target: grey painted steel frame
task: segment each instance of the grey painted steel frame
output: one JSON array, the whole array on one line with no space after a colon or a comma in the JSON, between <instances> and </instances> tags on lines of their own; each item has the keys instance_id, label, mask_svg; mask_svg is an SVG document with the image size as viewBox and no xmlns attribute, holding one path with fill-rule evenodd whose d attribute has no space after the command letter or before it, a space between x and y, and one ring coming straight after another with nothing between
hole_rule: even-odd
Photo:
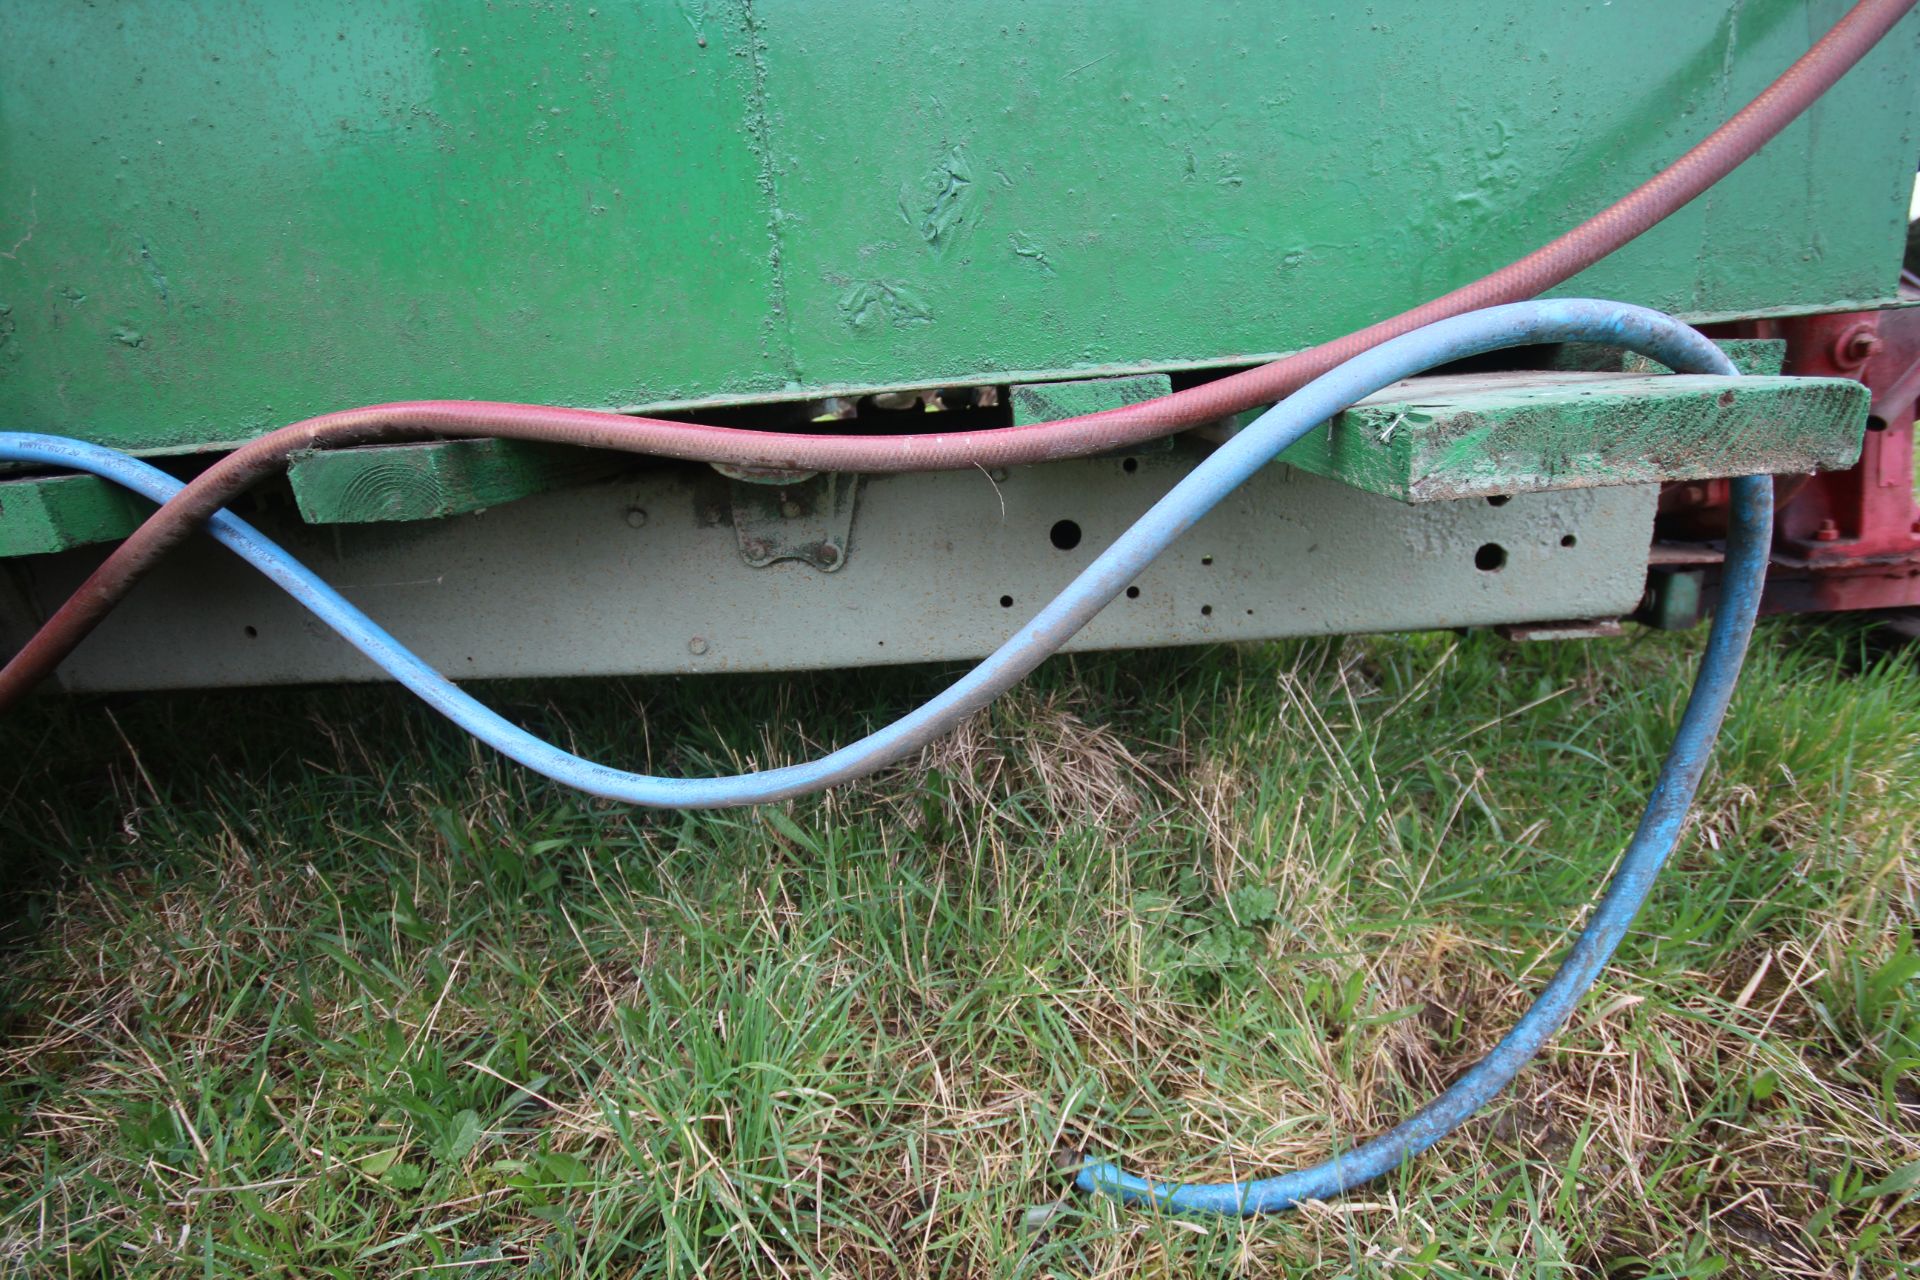
<instances>
[{"instance_id":1,"label":"grey painted steel frame","mask_svg":"<svg viewBox=\"0 0 1920 1280\"><path fill-rule=\"evenodd\" d=\"M1001 480L979 472L872 477L862 483L846 566L831 575L791 560L756 569L743 561L722 477L701 466L671 466L424 525L309 528L288 512L250 516L385 626L454 677L769 671L976 658L989 651L1196 463L1201 454L1186 444L1173 451L1018 468ZM1092 649L1616 616L1634 609L1643 592L1656 489L1634 486L1407 505L1276 464L1202 521L1067 647ZM372 679L376 673L359 655L213 543L197 538L146 581L62 669L63 684L76 691ZM12 563L17 595L0 590L0 628L17 644L33 613L56 605L101 557L96 548ZM1079 526L1078 545L1058 550L1051 531L1063 519Z\"/></svg>"}]
</instances>

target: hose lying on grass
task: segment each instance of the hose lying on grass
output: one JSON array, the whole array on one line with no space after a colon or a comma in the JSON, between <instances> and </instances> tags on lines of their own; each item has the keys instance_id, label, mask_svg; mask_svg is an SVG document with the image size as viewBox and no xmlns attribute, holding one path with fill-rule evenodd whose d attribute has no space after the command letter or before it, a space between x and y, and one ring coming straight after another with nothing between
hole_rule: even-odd
<instances>
[{"instance_id":1,"label":"hose lying on grass","mask_svg":"<svg viewBox=\"0 0 1920 1280\"><path fill-rule=\"evenodd\" d=\"M1672 318L1643 308L1589 299L1514 303L1444 320L1381 344L1322 375L1264 414L1199 464L1009 640L944 692L892 724L810 763L702 780L629 773L578 757L517 727L458 688L254 528L222 508L208 521L212 535L266 575L371 660L462 728L532 770L592 794L643 805L684 808L755 804L800 795L873 773L946 733L1034 669L1125 588L1166 547L1281 451L1356 400L1435 365L1498 349L1533 343L1593 342L1647 355L1677 372L1732 375L1738 371L1712 342ZM1762 476L1736 479L1721 599L1692 696L1648 804L1606 895L1542 995L1493 1051L1434 1101L1389 1132L1312 1168L1254 1182L1194 1185L1150 1181L1101 1163L1081 1169L1078 1186L1181 1211L1251 1214L1288 1208L1306 1199L1328 1198L1387 1171L1454 1130L1503 1088L1562 1024L1608 962L1677 841L1728 703L1750 638L1765 572L1772 520L1772 480ZM0 459L89 472L162 503L181 490L182 483L132 456L83 441L26 433L0 433Z\"/></svg>"}]
</instances>

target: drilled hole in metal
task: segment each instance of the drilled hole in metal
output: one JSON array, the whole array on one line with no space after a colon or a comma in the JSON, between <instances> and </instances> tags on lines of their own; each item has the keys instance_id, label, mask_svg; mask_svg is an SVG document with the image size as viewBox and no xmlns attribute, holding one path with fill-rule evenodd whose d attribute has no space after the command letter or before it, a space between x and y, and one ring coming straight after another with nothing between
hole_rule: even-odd
<instances>
[{"instance_id":1,"label":"drilled hole in metal","mask_svg":"<svg viewBox=\"0 0 1920 1280\"><path fill-rule=\"evenodd\" d=\"M1507 553L1504 547L1495 543L1481 545L1475 552L1474 561L1476 568L1485 572L1493 572L1502 569L1507 561Z\"/></svg>"}]
</instances>

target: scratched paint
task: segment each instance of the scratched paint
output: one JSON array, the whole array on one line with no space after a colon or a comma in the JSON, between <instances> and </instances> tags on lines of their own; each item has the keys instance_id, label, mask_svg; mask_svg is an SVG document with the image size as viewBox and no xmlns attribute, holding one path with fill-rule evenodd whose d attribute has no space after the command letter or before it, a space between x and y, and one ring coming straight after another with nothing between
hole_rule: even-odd
<instances>
[{"instance_id":1,"label":"scratched paint","mask_svg":"<svg viewBox=\"0 0 1920 1280\"><path fill-rule=\"evenodd\" d=\"M945 257L957 251L983 213L981 188L976 184L965 146L953 146L922 176L917 189L903 187L900 197L900 212L903 220L936 256Z\"/></svg>"},{"instance_id":2,"label":"scratched paint","mask_svg":"<svg viewBox=\"0 0 1920 1280\"><path fill-rule=\"evenodd\" d=\"M0 0L0 410L9 422L150 448L234 440L311 412L400 397L465 396L613 407L810 392L819 388L1179 367L1293 350L1398 309L1530 249L1643 179L1770 80L1845 10L1845 0L1778 0L1741 7L1637 0L1547 8L1517 0L1296 7L1232 0L1200 9L1135 0L1045 8L975 0L861 6L843 0L708 0L474 5L458 0L238 4L224 0ZM1818 107L1712 195L1568 287L1697 316L1861 305L1893 290L1914 151L1920 21L1912 20Z\"/></svg>"}]
</instances>

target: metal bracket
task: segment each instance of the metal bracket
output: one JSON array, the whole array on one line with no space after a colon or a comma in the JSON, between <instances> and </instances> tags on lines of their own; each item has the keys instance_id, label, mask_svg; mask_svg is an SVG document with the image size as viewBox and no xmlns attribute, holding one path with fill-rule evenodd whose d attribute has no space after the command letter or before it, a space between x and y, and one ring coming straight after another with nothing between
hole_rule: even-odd
<instances>
[{"instance_id":1,"label":"metal bracket","mask_svg":"<svg viewBox=\"0 0 1920 1280\"><path fill-rule=\"evenodd\" d=\"M847 561L860 478L855 474L826 473L795 481L774 484L729 478L732 518L743 560L752 567L765 567L783 560L800 560L827 574L838 571Z\"/></svg>"}]
</instances>

